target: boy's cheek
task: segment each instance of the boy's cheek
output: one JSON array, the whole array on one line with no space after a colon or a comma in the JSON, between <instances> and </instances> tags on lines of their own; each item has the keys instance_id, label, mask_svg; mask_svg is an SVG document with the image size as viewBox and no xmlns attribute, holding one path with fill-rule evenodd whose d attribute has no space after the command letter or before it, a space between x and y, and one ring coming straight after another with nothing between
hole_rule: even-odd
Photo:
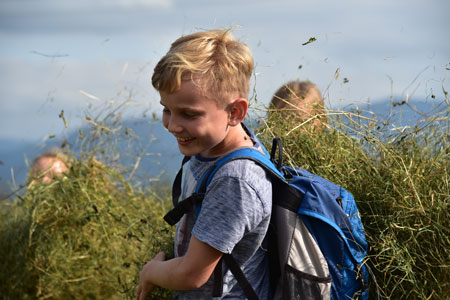
<instances>
[{"instance_id":1,"label":"boy's cheek","mask_svg":"<svg viewBox=\"0 0 450 300\"><path fill-rule=\"evenodd\" d=\"M168 129L169 121L167 116L163 113L162 119L162 123L165 128Z\"/></svg>"}]
</instances>

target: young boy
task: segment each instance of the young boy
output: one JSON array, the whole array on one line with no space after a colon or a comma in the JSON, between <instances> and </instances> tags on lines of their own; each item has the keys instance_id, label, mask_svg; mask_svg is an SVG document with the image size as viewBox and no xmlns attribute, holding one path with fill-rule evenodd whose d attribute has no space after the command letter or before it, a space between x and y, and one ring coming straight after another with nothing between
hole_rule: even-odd
<instances>
[{"instance_id":1,"label":"young boy","mask_svg":"<svg viewBox=\"0 0 450 300\"><path fill-rule=\"evenodd\" d=\"M191 195L204 171L223 155L242 147L254 147L262 149L241 124L247 114L249 83L253 68L253 59L250 51L246 45L235 40L228 30L214 30L191 34L180 38L174 42L168 52L155 67L152 79L153 86L159 91L163 108L163 124L176 138L180 152L191 159L184 175L182 200ZM165 254L161 252L145 265L141 272L139 285L136 293L138 300L144 300L156 285L175 290L174 299L212 299L213 283L213 271L224 253L232 254L260 299L271 299L267 253L262 245L268 226L271 212L272 186L263 169L250 160L235 160L220 168L208 186L199 215L194 208L182 218L177 225L175 240L175 258L165 261ZM243 291L225 264L223 264L223 296L219 299L246 299Z\"/></svg>"},{"instance_id":2,"label":"young boy","mask_svg":"<svg viewBox=\"0 0 450 300\"><path fill-rule=\"evenodd\" d=\"M319 90L316 85L309 81L290 81L279 88L274 95L271 101L271 110L281 114L285 117L288 115L301 122L306 122L309 120L310 127L319 127L325 123L326 123L326 116L325 112L324 101Z\"/></svg>"}]
</instances>

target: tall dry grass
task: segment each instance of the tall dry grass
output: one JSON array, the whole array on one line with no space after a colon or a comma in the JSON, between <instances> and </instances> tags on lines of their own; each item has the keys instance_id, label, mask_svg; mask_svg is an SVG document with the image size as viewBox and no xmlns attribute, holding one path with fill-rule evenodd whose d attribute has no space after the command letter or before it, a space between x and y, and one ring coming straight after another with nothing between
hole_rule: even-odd
<instances>
[{"instance_id":1,"label":"tall dry grass","mask_svg":"<svg viewBox=\"0 0 450 300\"><path fill-rule=\"evenodd\" d=\"M281 116L275 112L271 114L268 120L261 123L259 133L264 141L268 144L273 136L280 136L284 143L286 158L285 163L302 167L343 186L354 195L360 211L370 247L367 262L375 274L371 287L371 298L376 299L377 286L381 297L388 299L448 299L450 292L450 221L449 217L450 207L450 107L447 97L432 115L422 116L414 123L407 126L399 126L392 120L400 120L394 115L376 115L368 111L328 111L328 127L324 130L311 129L308 122L299 127L292 117Z\"/></svg>"},{"instance_id":2,"label":"tall dry grass","mask_svg":"<svg viewBox=\"0 0 450 300\"><path fill-rule=\"evenodd\" d=\"M130 129L122 127L120 110L113 108L106 108L94 117L86 117L90 128L84 132L80 130L78 141L73 147L77 153L65 149L70 170L63 178L56 178L49 184L42 184L37 181L28 185L26 193L13 201L0 203L0 299L134 299L140 271L145 263L161 250L165 251L169 257L173 254L173 228L167 225L162 218L170 203L168 189L164 187L157 189L145 189L133 179L140 158L136 153L131 166L120 165L120 157L135 154L136 137ZM148 299L171 299L171 292L158 288Z\"/></svg>"},{"instance_id":3,"label":"tall dry grass","mask_svg":"<svg viewBox=\"0 0 450 300\"><path fill-rule=\"evenodd\" d=\"M115 114L107 114L106 122L100 122L101 116L89 120L92 126L90 132L81 132L77 150L81 154L71 157L70 173L48 185L31 185L23 196L18 196L14 203L1 203L0 214L0 294L3 299L133 299L141 266L159 250L172 251L173 231L161 218L168 209L168 195L163 187L157 194L154 190L144 190L134 175L135 163L129 170L117 164L123 148L118 146L123 138L131 135L126 128L122 128ZM371 282L371 298L375 300L377 287L384 299L448 299L450 288L448 275L450 264L449 212L450 194L450 128L448 98L445 99L438 114L426 117L406 127L396 126L393 116L379 116L367 112L329 111L327 130L308 130L308 121L301 126L291 118L281 117L274 114L259 124L258 134L268 146L273 136L282 137L286 154L285 163L304 168L343 186L355 195L360 211L370 247L367 263L376 275ZM151 295L152 299L169 299L171 292L161 289Z\"/></svg>"},{"instance_id":4,"label":"tall dry grass","mask_svg":"<svg viewBox=\"0 0 450 300\"><path fill-rule=\"evenodd\" d=\"M92 159L86 160L73 160L70 172L65 177L54 181L50 185L36 184L29 187L25 196L14 203L2 208L0 255L2 257L0 277L0 293L4 299L133 299L139 272L145 262L162 249L168 253L172 253L172 228L165 224L161 217L167 209L167 201L137 191L116 171L103 165ZM170 293L161 289L152 295L152 299L170 299Z\"/></svg>"}]
</instances>

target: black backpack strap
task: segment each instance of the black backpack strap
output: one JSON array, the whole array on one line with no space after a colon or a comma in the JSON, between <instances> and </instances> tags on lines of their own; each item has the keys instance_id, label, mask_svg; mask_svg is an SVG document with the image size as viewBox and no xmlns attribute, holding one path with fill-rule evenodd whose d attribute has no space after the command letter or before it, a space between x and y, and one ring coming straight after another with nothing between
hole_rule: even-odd
<instances>
[{"instance_id":1,"label":"black backpack strap","mask_svg":"<svg viewBox=\"0 0 450 300\"><path fill-rule=\"evenodd\" d=\"M172 226L176 224L183 216L185 214L189 212L191 208L202 203L206 192L207 180L216 167L215 165L211 166L210 168L205 171L200 180L197 190L189 197L185 199L180 202L178 200L181 194L181 190L182 170L184 164L191 158L186 155L183 160L182 165L174 181L172 188L172 199L174 204L174 208L169 211L164 217L164 219L168 224Z\"/></svg>"},{"instance_id":2,"label":"black backpack strap","mask_svg":"<svg viewBox=\"0 0 450 300\"><path fill-rule=\"evenodd\" d=\"M237 262L231 254L224 254L222 258L227 265L240 286L244 292L244 293L248 300L259 300L258 295L257 297L256 293L248 281L242 270ZM222 274L221 278L222 276L223 278L223 272ZM216 280L216 276L214 279ZM218 262L221 263L221 261Z\"/></svg>"},{"instance_id":3,"label":"black backpack strap","mask_svg":"<svg viewBox=\"0 0 450 300\"><path fill-rule=\"evenodd\" d=\"M203 201L204 195L203 193L194 193L189 197L180 202L164 216L164 220L170 225L172 226L176 224L182 217L185 213L189 212L192 207L196 205L201 203Z\"/></svg>"},{"instance_id":4,"label":"black backpack strap","mask_svg":"<svg viewBox=\"0 0 450 300\"><path fill-rule=\"evenodd\" d=\"M223 259L221 258L217 264L214 270L213 274L214 278L213 285L213 289L212 296L215 297L221 297L223 293L223 276L222 261Z\"/></svg>"},{"instance_id":5,"label":"black backpack strap","mask_svg":"<svg viewBox=\"0 0 450 300\"><path fill-rule=\"evenodd\" d=\"M282 142L280 138L277 137L273 139L272 143L272 147L270 156L270 160L274 163L278 170L281 170L282 165L283 161L283 151ZM278 149L278 160L276 157L276 153Z\"/></svg>"},{"instance_id":6,"label":"black backpack strap","mask_svg":"<svg viewBox=\"0 0 450 300\"><path fill-rule=\"evenodd\" d=\"M184 156L181 167L176 176L172 186L172 196L173 206L176 207L178 203L179 198L181 194L181 187L183 168L184 164L190 159L190 156Z\"/></svg>"}]
</instances>

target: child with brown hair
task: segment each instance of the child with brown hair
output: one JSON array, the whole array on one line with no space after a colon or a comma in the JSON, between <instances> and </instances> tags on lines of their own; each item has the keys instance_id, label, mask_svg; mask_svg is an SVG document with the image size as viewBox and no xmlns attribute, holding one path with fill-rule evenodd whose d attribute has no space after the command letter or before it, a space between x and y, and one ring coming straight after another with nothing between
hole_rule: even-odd
<instances>
[{"instance_id":1,"label":"child with brown hair","mask_svg":"<svg viewBox=\"0 0 450 300\"><path fill-rule=\"evenodd\" d=\"M288 116L300 121L309 123L311 127L319 127L326 123L326 115L324 101L319 90L316 85L309 81L300 81L291 81L281 86L276 92L271 100L270 109L271 114L274 112L279 113L284 117L288 117Z\"/></svg>"}]
</instances>

